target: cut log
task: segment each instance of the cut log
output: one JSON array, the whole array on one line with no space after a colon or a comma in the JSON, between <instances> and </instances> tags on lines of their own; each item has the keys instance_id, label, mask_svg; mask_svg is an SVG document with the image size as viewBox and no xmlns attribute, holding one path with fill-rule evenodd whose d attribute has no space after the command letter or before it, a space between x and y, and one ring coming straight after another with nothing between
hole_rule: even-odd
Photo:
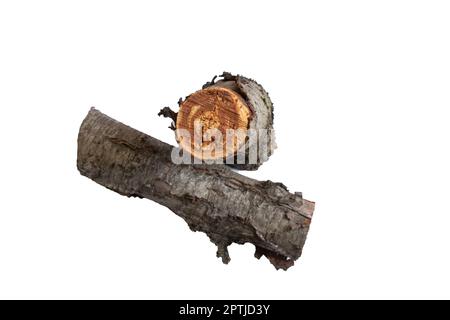
<instances>
[{"instance_id":1,"label":"cut log","mask_svg":"<svg viewBox=\"0 0 450 320\"><path fill-rule=\"evenodd\" d=\"M116 121L92 108L81 125L78 138L77 166L81 174L122 195L150 199L167 207L186 221L192 230L205 232L218 247L217 254L225 264L230 260L227 248L231 243L243 244L249 242L256 246L255 258L265 255L276 268L286 269L294 264L295 260L300 257L309 228L315 204L302 198L301 193L290 193L283 184L269 181L259 181L240 175L224 165L192 164L175 164L171 157L174 147Z\"/></svg>"},{"instance_id":2,"label":"cut log","mask_svg":"<svg viewBox=\"0 0 450 320\"><path fill-rule=\"evenodd\" d=\"M218 160L238 169L245 170L256 170L273 152L275 145L273 126L273 105L269 96L262 86L255 81L245 77L224 72L220 77L219 81L215 82L217 77L203 85L202 89L186 97L184 101L180 98L178 114L167 107L161 110L159 114L170 118L174 121L171 128L176 129L176 140L181 148L198 159L205 160ZM194 139L195 134L199 135L200 139ZM185 132L190 133L187 140ZM238 133L231 137L232 132ZM182 135L180 130L184 130Z\"/></svg>"},{"instance_id":3,"label":"cut log","mask_svg":"<svg viewBox=\"0 0 450 320\"><path fill-rule=\"evenodd\" d=\"M241 96L234 91L227 88L214 86L209 88L198 91L189 96L185 101L181 103L176 122L176 128L182 129L186 129L189 137L195 137L195 133L200 137L205 137L205 139L198 139L198 145L196 139L182 139L185 137L179 134L179 129L176 137L180 147L187 151L198 159L209 160L226 159L235 155L240 148L244 147L245 139L236 140L227 145L226 133L229 129L246 131L249 125L249 119L251 112L246 103ZM220 141L216 141L217 136L220 136ZM218 130L219 133L214 134L214 130Z\"/></svg>"}]
</instances>

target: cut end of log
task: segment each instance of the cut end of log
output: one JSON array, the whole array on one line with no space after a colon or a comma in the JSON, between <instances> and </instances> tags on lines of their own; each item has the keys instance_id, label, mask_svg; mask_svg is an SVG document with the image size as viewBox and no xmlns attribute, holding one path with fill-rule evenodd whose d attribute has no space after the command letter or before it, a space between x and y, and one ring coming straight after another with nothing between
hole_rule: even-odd
<instances>
[{"instance_id":1,"label":"cut end of log","mask_svg":"<svg viewBox=\"0 0 450 320\"><path fill-rule=\"evenodd\" d=\"M185 164L192 163L225 164L239 170L255 170L271 156L276 147L275 137L273 127L273 104L266 90L254 80L243 76L225 72L221 75L214 77L203 85L201 90L187 96L185 100L181 99L177 102L180 110L176 112L167 107L161 110L159 114L172 119L171 129L175 130L175 136L182 153Z\"/></svg>"},{"instance_id":2,"label":"cut end of log","mask_svg":"<svg viewBox=\"0 0 450 320\"><path fill-rule=\"evenodd\" d=\"M227 136L229 136L229 130L242 131L244 138L247 129L248 129L251 116L251 111L244 99L235 91L225 87L213 86L208 88L198 91L190 95L185 101L181 102L176 122L177 133L177 140L181 148L188 152L198 159L209 160L214 160L222 158L226 158L235 154L245 143L245 139L239 139L239 135L233 135L233 139L227 143ZM185 129L184 134L180 134L180 129Z\"/></svg>"}]
</instances>

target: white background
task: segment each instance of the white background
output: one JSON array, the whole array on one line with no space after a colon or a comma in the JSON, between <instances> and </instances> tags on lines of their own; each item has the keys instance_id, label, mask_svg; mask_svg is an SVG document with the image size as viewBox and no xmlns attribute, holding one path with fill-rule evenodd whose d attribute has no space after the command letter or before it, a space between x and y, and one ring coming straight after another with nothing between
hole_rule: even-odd
<instances>
[{"instance_id":1,"label":"white background","mask_svg":"<svg viewBox=\"0 0 450 320\"><path fill-rule=\"evenodd\" d=\"M0 5L0 131L1 142L0 257L0 298L298 298L450 298L450 150L450 3L441 1L190 1L2 1ZM292 191L302 191L305 198L316 201L316 211L302 257L287 272L275 270L264 257L260 262L253 258L254 247L250 244L230 246L231 262L225 266L215 256L215 247L204 234L191 232L183 220L164 207L147 200L122 197L81 176L76 169L76 142L79 125L92 105L123 122L167 142L175 143L168 121L155 115L163 105L175 106L178 98L193 92L214 75L226 70L253 78L265 86L275 104L275 127L279 149L257 172L243 173L254 178L281 181Z\"/></svg>"}]
</instances>

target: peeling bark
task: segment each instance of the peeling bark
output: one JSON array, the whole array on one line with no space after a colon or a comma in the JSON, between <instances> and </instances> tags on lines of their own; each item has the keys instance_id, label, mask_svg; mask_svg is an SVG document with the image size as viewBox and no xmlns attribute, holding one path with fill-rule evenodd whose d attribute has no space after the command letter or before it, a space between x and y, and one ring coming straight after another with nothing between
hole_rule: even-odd
<instances>
[{"instance_id":1,"label":"peeling bark","mask_svg":"<svg viewBox=\"0 0 450 320\"><path fill-rule=\"evenodd\" d=\"M301 193L290 193L283 184L269 181L257 181L234 172L226 166L201 164L197 165L174 164L171 160L172 146L125 125L92 108L82 123L79 133L77 166L81 174L118 193L130 197L147 198L167 207L186 221L192 231L204 231L217 246L217 254L225 264L230 261L227 248L232 242L242 244L248 242L253 243L256 248L255 256L259 258L264 254L276 268L288 269L300 257L310 224L315 204L302 198Z\"/></svg>"}]
</instances>

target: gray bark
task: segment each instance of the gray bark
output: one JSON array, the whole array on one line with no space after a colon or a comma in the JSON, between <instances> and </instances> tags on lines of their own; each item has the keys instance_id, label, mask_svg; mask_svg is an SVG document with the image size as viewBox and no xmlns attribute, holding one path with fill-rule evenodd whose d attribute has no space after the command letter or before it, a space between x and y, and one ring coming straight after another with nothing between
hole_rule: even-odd
<instances>
[{"instance_id":1,"label":"gray bark","mask_svg":"<svg viewBox=\"0 0 450 320\"><path fill-rule=\"evenodd\" d=\"M82 123L79 133L77 166L81 174L118 193L130 197L147 198L167 207L187 222L192 231L204 231L218 248L217 255L226 264L230 260L227 248L231 243L253 243L256 248L255 257L265 255L276 268L286 269L294 264L295 260L300 257L310 224L315 204L302 198L301 193L290 193L283 184L269 181L257 181L234 172L226 166L201 164L197 165L175 164L171 161L172 146L125 125L92 108Z\"/></svg>"}]
</instances>

